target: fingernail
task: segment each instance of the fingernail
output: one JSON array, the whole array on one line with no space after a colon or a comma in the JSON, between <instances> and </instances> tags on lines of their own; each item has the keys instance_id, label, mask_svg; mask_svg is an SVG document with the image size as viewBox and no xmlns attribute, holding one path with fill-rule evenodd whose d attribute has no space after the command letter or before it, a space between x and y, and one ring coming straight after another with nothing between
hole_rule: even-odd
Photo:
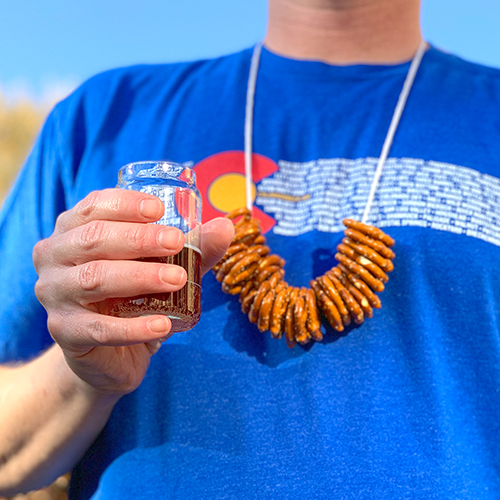
<instances>
[{"instance_id":1,"label":"fingernail","mask_svg":"<svg viewBox=\"0 0 500 500\"><path fill-rule=\"evenodd\" d=\"M173 285L179 285L183 280L185 276L186 272L182 267L176 266L164 266L160 268L159 276L160 274L160 279L166 283Z\"/></svg>"},{"instance_id":2,"label":"fingernail","mask_svg":"<svg viewBox=\"0 0 500 500\"><path fill-rule=\"evenodd\" d=\"M154 350L158 350L161 346L162 344L161 340L158 340L154 341L150 341L149 344Z\"/></svg>"},{"instance_id":3,"label":"fingernail","mask_svg":"<svg viewBox=\"0 0 500 500\"><path fill-rule=\"evenodd\" d=\"M157 220L160 215L161 209L160 201L152 199L145 199L140 202L139 209L140 212L144 217Z\"/></svg>"},{"instance_id":4,"label":"fingernail","mask_svg":"<svg viewBox=\"0 0 500 500\"><path fill-rule=\"evenodd\" d=\"M151 332L156 333L167 333L170 327L168 320L164 317L165 318L160 318L152 320L148 322L148 327Z\"/></svg>"},{"instance_id":5,"label":"fingernail","mask_svg":"<svg viewBox=\"0 0 500 500\"><path fill-rule=\"evenodd\" d=\"M180 231L172 229L167 230L163 230L159 232L157 238L160 245L165 248L170 249L174 249L178 248L180 241L181 236Z\"/></svg>"}]
</instances>

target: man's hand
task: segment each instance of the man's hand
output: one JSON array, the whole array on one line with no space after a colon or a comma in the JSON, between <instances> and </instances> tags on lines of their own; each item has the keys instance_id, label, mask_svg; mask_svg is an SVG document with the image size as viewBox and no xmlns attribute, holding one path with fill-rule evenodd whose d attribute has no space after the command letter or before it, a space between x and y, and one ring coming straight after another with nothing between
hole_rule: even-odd
<instances>
[{"instance_id":1,"label":"man's hand","mask_svg":"<svg viewBox=\"0 0 500 500\"><path fill-rule=\"evenodd\" d=\"M150 223L160 219L164 210L163 204L154 196L134 191L110 189L92 193L70 210L60 215L52 236L38 243L33 252L34 263L39 277L35 290L38 298L47 311L49 331L64 353L67 363L78 377L100 393L119 396L132 391L141 383L149 364L150 356L158 350L161 341L170 335L171 324L169 319L162 315L133 318L115 318L103 314L108 298L177 291L186 283L186 271L179 266L135 260L141 257L158 257L176 254L182 249L184 242L183 233L177 229ZM203 226L201 238L202 272L206 273L224 254L234 234L233 224L227 219L214 219Z\"/></svg>"}]
</instances>

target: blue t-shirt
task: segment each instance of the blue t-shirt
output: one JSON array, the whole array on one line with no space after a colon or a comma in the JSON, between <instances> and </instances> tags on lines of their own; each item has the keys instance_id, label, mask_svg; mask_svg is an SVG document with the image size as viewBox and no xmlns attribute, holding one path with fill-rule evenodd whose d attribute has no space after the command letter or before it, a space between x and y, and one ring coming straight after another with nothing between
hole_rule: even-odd
<instances>
[{"instance_id":1,"label":"blue t-shirt","mask_svg":"<svg viewBox=\"0 0 500 500\"><path fill-rule=\"evenodd\" d=\"M203 279L201 322L191 331L174 335L154 357L142 386L119 401L106 427L73 472L70 498L295 499L485 499L500 497L500 110L500 71L469 63L431 47L425 55L409 97L367 221L382 228L396 239L395 268L372 318L339 334L326 327L324 341L292 349L249 323L235 297L223 294L211 273ZM243 130L246 88L251 50L195 63L131 67L111 71L92 78L53 110L3 210L0 228L0 358L5 361L31 358L51 344L44 311L34 296L35 271L31 262L32 245L51 234L57 216L94 190L115 186L119 167L132 161L168 159L193 166L203 200L205 221L244 204ZM336 264L334 256L343 231L342 218L361 218L383 143L409 64L337 66L282 58L264 49L258 74L254 114L254 172L257 212L271 249L285 258L287 282L301 287Z\"/></svg>"}]
</instances>

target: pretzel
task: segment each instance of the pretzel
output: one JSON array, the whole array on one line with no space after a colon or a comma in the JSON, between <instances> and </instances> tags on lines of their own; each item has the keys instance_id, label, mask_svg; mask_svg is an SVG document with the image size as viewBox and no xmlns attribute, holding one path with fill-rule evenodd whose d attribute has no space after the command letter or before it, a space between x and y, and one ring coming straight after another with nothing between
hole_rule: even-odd
<instances>
[{"instance_id":1,"label":"pretzel","mask_svg":"<svg viewBox=\"0 0 500 500\"><path fill-rule=\"evenodd\" d=\"M265 257L259 264L259 269L263 269L269 266L276 265L280 267L283 267L285 263L283 259L278 255L274 254Z\"/></svg>"},{"instance_id":2,"label":"pretzel","mask_svg":"<svg viewBox=\"0 0 500 500\"><path fill-rule=\"evenodd\" d=\"M317 299L321 310L334 330L340 332L344 330L344 325L342 321L341 317L333 301L330 300L323 291L320 285L316 280L311 280L310 285L315 293Z\"/></svg>"},{"instance_id":3,"label":"pretzel","mask_svg":"<svg viewBox=\"0 0 500 500\"><path fill-rule=\"evenodd\" d=\"M381 303L379 298L372 291L365 282L361 280L354 275L346 268L340 263L337 268L335 268L335 275L338 277L343 274L346 278L355 288L359 290L372 306L377 309L381 307ZM341 278L341 282L349 289L348 285L345 285Z\"/></svg>"},{"instance_id":4,"label":"pretzel","mask_svg":"<svg viewBox=\"0 0 500 500\"><path fill-rule=\"evenodd\" d=\"M299 289L295 287L291 287L292 289L290 293L285 318L285 339L287 346L291 348L296 345L295 333L294 324L294 310L295 302L299 292Z\"/></svg>"},{"instance_id":5,"label":"pretzel","mask_svg":"<svg viewBox=\"0 0 500 500\"><path fill-rule=\"evenodd\" d=\"M288 283L282 280L280 281L279 281L275 288L275 291L277 295L282 289L287 289L288 287Z\"/></svg>"},{"instance_id":6,"label":"pretzel","mask_svg":"<svg viewBox=\"0 0 500 500\"><path fill-rule=\"evenodd\" d=\"M267 281L269 282L271 288L274 289L282 279L283 273L282 269L279 269L272 274Z\"/></svg>"},{"instance_id":7,"label":"pretzel","mask_svg":"<svg viewBox=\"0 0 500 500\"><path fill-rule=\"evenodd\" d=\"M271 287L264 297L260 306L258 315L257 326L260 331L265 331L269 329L270 317L271 310L274 302L275 294L273 287Z\"/></svg>"},{"instance_id":8,"label":"pretzel","mask_svg":"<svg viewBox=\"0 0 500 500\"><path fill-rule=\"evenodd\" d=\"M284 326L283 324L288 305L289 291L288 287L284 286L278 291L278 285L275 290L276 295L271 312L270 324L270 328L271 335L275 338L281 338L283 332ZM281 282L280 284L285 283Z\"/></svg>"},{"instance_id":9,"label":"pretzel","mask_svg":"<svg viewBox=\"0 0 500 500\"><path fill-rule=\"evenodd\" d=\"M260 235L254 240L253 245L261 245L265 244L266 240L264 236L262 235Z\"/></svg>"},{"instance_id":10,"label":"pretzel","mask_svg":"<svg viewBox=\"0 0 500 500\"><path fill-rule=\"evenodd\" d=\"M245 249L249 247L243 243L238 243L236 244L232 244L228 249L224 257L223 258L224 260L229 257L240 251Z\"/></svg>"},{"instance_id":11,"label":"pretzel","mask_svg":"<svg viewBox=\"0 0 500 500\"><path fill-rule=\"evenodd\" d=\"M254 218L250 215L248 210L244 210L238 215L237 215L231 219L235 228L236 232L242 228L247 227L260 227L260 221Z\"/></svg>"},{"instance_id":12,"label":"pretzel","mask_svg":"<svg viewBox=\"0 0 500 500\"><path fill-rule=\"evenodd\" d=\"M248 248L246 244L240 243L241 244L231 245L226 252L226 253L222 258L216 265L212 267L212 270L216 273L227 259L236 253L237 253Z\"/></svg>"},{"instance_id":13,"label":"pretzel","mask_svg":"<svg viewBox=\"0 0 500 500\"><path fill-rule=\"evenodd\" d=\"M337 251L342 253L353 260L354 261L356 261L357 252L352 248L342 243L340 243L337 247Z\"/></svg>"},{"instance_id":14,"label":"pretzel","mask_svg":"<svg viewBox=\"0 0 500 500\"><path fill-rule=\"evenodd\" d=\"M391 260L395 258L395 255L393 251L385 245L382 241L373 239L365 235L360 232L349 228L344 231L344 234L353 240L358 242L371 248L379 253L383 257Z\"/></svg>"},{"instance_id":15,"label":"pretzel","mask_svg":"<svg viewBox=\"0 0 500 500\"><path fill-rule=\"evenodd\" d=\"M257 238L261 233L260 229L260 225L257 221L250 219L242 218L237 222L234 225L235 234L233 238L233 242L236 243L247 236L254 235L253 239Z\"/></svg>"},{"instance_id":16,"label":"pretzel","mask_svg":"<svg viewBox=\"0 0 500 500\"><path fill-rule=\"evenodd\" d=\"M246 248L234 254L225 261L219 269L216 275L217 281L222 282L225 276L228 274L232 267L234 265L242 258L248 253L248 247L244 247Z\"/></svg>"},{"instance_id":17,"label":"pretzel","mask_svg":"<svg viewBox=\"0 0 500 500\"><path fill-rule=\"evenodd\" d=\"M242 289L242 287L241 285L237 285L229 287L228 287L224 285L222 287L223 292L228 294L231 295L239 295Z\"/></svg>"},{"instance_id":18,"label":"pretzel","mask_svg":"<svg viewBox=\"0 0 500 500\"><path fill-rule=\"evenodd\" d=\"M241 216L243 216L246 220L250 221L251 219L251 213L249 209L245 208L239 208L227 214L226 215L225 217L231 220L233 220Z\"/></svg>"},{"instance_id":19,"label":"pretzel","mask_svg":"<svg viewBox=\"0 0 500 500\"><path fill-rule=\"evenodd\" d=\"M306 344L310 340L311 336L306 327L307 315L307 309L303 294L302 288L295 302L294 309L294 326L295 338L298 343L302 344Z\"/></svg>"},{"instance_id":20,"label":"pretzel","mask_svg":"<svg viewBox=\"0 0 500 500\"><path fill-rule=\"evenodd\" d=\"M332 282L335 286L338 292L350 313L353 321L357 324L361 324L364 320L364 315L363 311L352 295L332 273L330 273L329 276Z\"/></svg>"},{"instance_id":21,"label":"pretzel","mask_svg":"<svg viewBox=\"0 0 500 500\"><path fill-rule=\"evenodd\" d=\"M239 295L242 312L248 315L250 322L255 323L260 331L270 331L271 337L278 338L284 336L287 346L293 347L298 343L304 345L312 340L321 341L323 337L321 330L320 311L335 331L340 332L353 321L358 324L373 316L373 308L381 308L380 298L374 293L383 291L388 279L387 273L392 271L395 254L389 247L394 246L394 240L379 229L350 219L343 220L346 227L342 241L337 248L336 258L338 262L336 266L310 282L310 288L289 286L285 279L284 261L278 254L271 254L271 250L266 244L266 238L261 234L260 223L252 217L249 209L238 209L227 215L235 227L235 236L223 258L212 268L218 281L222 282L222 290L228 294Z\"/></svg>"},{"instance_id":22,"label":"pretzel","mask_svg":"<svg viewBox=\"0 0 500 500\"><path fill-rule=\"evenodd\" d=\"M252 276L254 275L257 269L257 263L254 263L235 277L235 278L229 285L225 281L227 277L223 280L222 286L222 290L227 293L234 295L241 294L245 285L246 287L247 280L251 281Z\"/></svg>"},{"instance_id":23,"label":"pretzel","mask_svg":"<svg viewBox=\"0 0 500 500\"><path fill-rule=\"evenodd\" d=\"M252 290L256 289L256 284L254 280L249 279L242 288L239 299L241 303L244 300Z\"/></svg>"},{"instance_id":24,"label":"pretzel","mask_svg":"<svg viewBox=\"0 0 500 500\"><path fill-rule=\"evenodd\" d=\"M261 258L258 254L254 252L249 252L240 259L229 271L221 282L227 286L232 286L244 280L248 280L250 276L252 276L253 272L257 270L258 266L257 261ZM250 269L254 269L250 273L249 272Z\"/></svg>"},{"instance_id":25,"label":"pretzel","mask_svg":"<svg viewBox=\"0 0 500 500\"><path fill-rule=\"evenodd\" d=\"M347 277L340 269L340 265L334 268L329 272L332 272L348 290L354 298L358 303L363 311L365 317L371 318L373 315L373 311L372 306L366 296L359 290L349 281ZM378 305L380 308L380 300L378 300ZM377 299L379 298L375 296Z\"/></svg>"},{"instance_id":26,"label":"pretzel","mask_svg":"<svg viewBox=\"0 0 500 500\"><path fill-rule=\"evenodd\" d=\"M384 283L388 283L388 275L378 266L367 258L359 254L351 247L342 243L337 246L337 251L341 253L349 258L369 271L374 277L378 279Z\"/></svg>"},{"instance_id":27,"label":"pretzel","mask_svg":"<svg viewBox=\"0 0 500 500\"><path fill-rule=\"evenodd\" d=\"M348 326L351 322L351 316L334 285L330 278L328 277L328 273L325 273L325 275L321 276L316 279L329 299L333 301L341 317L344 326Z\"/></svg>"},{"instance_id":28,"label":"pretzel","mask_svg":"<svg viewBox=\"0 0 500 500\"><path fill-rule=\"evenodd\" d=\"M387 272L392 272L394 267L391 259L386 259L374 250L368 246L357 243L349 238L348 237L344 237L341 242L357 251L356 252L372 261L374 263Z\"/></svg>"},{"instance_id":29,"label":"pretzel","mask_svg":"<svg viewBox=\"0 0 500 500\"><path fill-rule=\"evenodd\" d=\"M351 284L348 284L347 289L358 303L363 311L365 318L373 318L373 310L368 300L356 287Z\"/></svg>"},{"instance_id":30,"label":"pretzel","mask_svg":"<svg viewBox=\"0 0 500 500\"><path fill-rule=\"evenodd\" d=\"M391 247L395 245L395 240L378 228L373 226L367 225L361 222L350 219L344 219L343 223L346 227L351 228L360 232L374 239L382 241L386 246Z\"/></svg>"},{"instance_id":31,"label":"pretzel","mask_svg":"<svg viewBox=\"0 0 500 500\"><path fill-rule=\"evenodd\" d=\"M253 302L258 292L258 290L257 289L253 289L242 299L240 299L241 305L241 309L244 314L249 314L251 306L253 305Z\"/></svg>"},{"instance_id":32,"label":"pretzel","mask_svg":"<svg viewBox=\"0 0 500 500\"><path fill-rule=\"evenodd\" d=\"M264 256L268 255L270 251L269 247L263 244L255 244L255 242L248 248L253 252L254 252L263 257Z\"/></svg>"},{"instance_id":33,"label":"pretzel","mask_svg":"<svg viewBox=\"0 0 500 500\"><path fill-rule=\"evenodd\" d=\"M358 256L355 262L363 267L368 271L377 279L383 282L383 283L387 283L389 279L388 275L378 266L367 258L363 256Z\"/></svg>"},{"instance_id":34,"label":"pretzel","mask_svg":"<svg viewBox=\"0 0 500 500\"><path fill-rule=\"evenodd\" d=\"M236 242L249 244L253 243L256 238L260 235L260 228L257 226L246 226L236 232L233 241Z\"/></svg>"},{"instance_id":35,"label":"pretzel","mask_svg":"<svg viewBox=\"0 0 500 500\"><path fill-rule=\"evenodd\" d=\"M250 308L248 315L250 322L255 323L257 322L260 307L266 293L271 289L270 285L268 281L264 281L260 286Z\"/></svg>"},{"instance_id":36,"label":"pretzel","mask_svg":"<svg viewBox=\"0 0 500 500\"><path fill-rule=\"evenodd\" d=\"M362 279L374 290L378 292L382 292L385 288L383 283L375 278L371 273L364 268L341 253L337 253L335 257L339 262L349 269L349 271L356 275Z\"/></svg>"},{"instance_id":37,"label":"pretzel","mask_svg":"<svg viewBox=\"0 0 500 500\"><path fill-rule=\"evenodd\" d=\"M282 268L280 267L276 265L277 266L269 266L261 270L257 269L258 272L255 279L256 283L259 284L268 279L274 272L278 271Z\"/></svg>"},{"instance_id":38,"label":"pretzel","mask_svg":"<svg viewBox=\"0 0 500 500\"><path fill-rule=\"evenodd\" d=\"M313 340L317 341L321 341L323 337L321 330L321 324L319 318L315 295L312 289L306 289L304 296L307 309L307 316L306 327L311 336Z\"/></svg>"}]
</instances>

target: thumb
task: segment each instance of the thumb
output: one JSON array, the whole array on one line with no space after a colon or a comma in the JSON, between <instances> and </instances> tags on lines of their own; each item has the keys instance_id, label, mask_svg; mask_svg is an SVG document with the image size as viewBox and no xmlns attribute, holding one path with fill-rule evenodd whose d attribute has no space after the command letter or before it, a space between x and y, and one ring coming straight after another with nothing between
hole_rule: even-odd
<instances>
[{"instance_id":1,"label":"thumb","mask_svg":"<svg viewBox=\"0 0 500 500\"><path fill-rule=\"evenodd\" d=\"M224 218L215 218L203 225L201 235L202 269L202 274L204 274L222 258L227 250L234 236L234 226L231 220Z\"/></svg>"}]
</instances>

